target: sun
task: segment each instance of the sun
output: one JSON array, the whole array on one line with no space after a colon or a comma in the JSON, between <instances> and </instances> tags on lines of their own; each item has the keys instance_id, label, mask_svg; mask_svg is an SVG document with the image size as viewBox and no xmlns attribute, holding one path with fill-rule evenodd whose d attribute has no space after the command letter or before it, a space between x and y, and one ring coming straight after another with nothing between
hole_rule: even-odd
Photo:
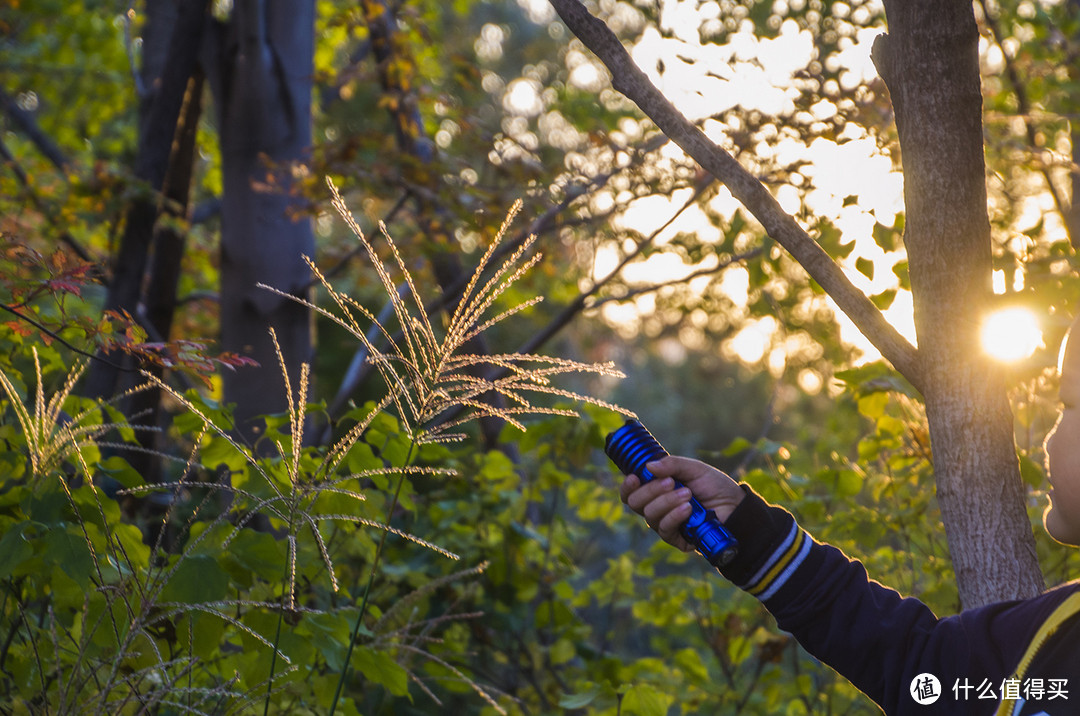
<instances>
[{"instance_id":1,"label":"sun","mask_svg":"<svg viewBox=\"0 0 1080 716\"><path fill-rule=\"evenodd\" d=\"M984 352L996 360L1007 363L1022 361L1031 356L1042 344L1043 337L1038 319L1032 311L1022 307L1007 307L991 313L984 319L980 335L981 345Z\"/></svg>"}]
</instances>

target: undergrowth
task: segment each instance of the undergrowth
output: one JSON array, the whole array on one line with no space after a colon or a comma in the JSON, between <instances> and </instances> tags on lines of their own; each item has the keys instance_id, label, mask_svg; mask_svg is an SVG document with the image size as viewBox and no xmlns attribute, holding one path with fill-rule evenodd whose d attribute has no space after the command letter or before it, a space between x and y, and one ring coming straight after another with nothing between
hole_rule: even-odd
<instances>
[{"instance_id":1,"label":"undergrowth","mask_svg":"<svg viewBox=\"0 0 1080 716\"><path fill-rule=\"evenodd\" d=\"M333 287L309 260L329 300L327 306L301 301L360 340L383 382L384 396L349 413L338 438L326 447L310 447L305 433L319 407L309 403L309 367L302 368L298 385L291 385L279 350L288 396L288 413L267 418L266 438L277 448L271 456L253 451L234 436L226 409L192 390L183 392L147 371L142 389L158 387L178 409L172 435L185 452L169 456L168 478L148 485L122 460L123 448L134 445L133 430L112 407L73 394L85 364L76 364L50 396L36 350L34 385L24 385L21 374L0 375L12 421L0 425L7 446L26 455L23 467L12 461L0 497L0 599L6 620L0 646L0 702L5 713L80 714L129 713L357 713L356 696L370 687L410 699L410 683L437 705L440 691L464 686L495 711L506 714L505 697L433 647L453 625L480 617L461 598L433 617L425 607L432 596L484 572L485 561L434 571L426 558L411 554L409 563L387 564L387 544L398 539L447 563L461 560L434 535L417 534L407 526L426 484L459 479L449 445L465 440L467 423L492 416L523 430L527 416L574 416L567 400L615 407L559 387L552 379L571 373L618 375L612 366L515 353L485 355L468 352L472 340L540 299L501 308L508 290L540 260L530 239L498 265L490 265L514 212L489 247L444 329L433 319L393 239L383 230L388 263L364 235L331 183L335 207L358 236L393 306L393 323L381 324L372 311ZM379 576L406 574L381 596ZM160 508L155 518L139 525L132 515L148 513L147 505Z\"/></svg>"}]
</instances>

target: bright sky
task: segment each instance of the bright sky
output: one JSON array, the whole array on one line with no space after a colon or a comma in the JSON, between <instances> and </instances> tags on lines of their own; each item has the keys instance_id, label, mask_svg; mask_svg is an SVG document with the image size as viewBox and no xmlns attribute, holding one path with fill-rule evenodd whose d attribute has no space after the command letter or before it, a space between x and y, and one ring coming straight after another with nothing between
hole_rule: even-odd
<instances>
[{"instance_id":1,"label":"bright sky","mask_svg":"<svg viewBox=\"0 0 1080 716\"><path fill-rule=\"evenodd\" d=\"M699 28L719 16L717 3L698 4L695 0L665 0L660 21L673 37L664 37L654 28L647 29L632 53L636 62L679 109L695 121L737 105L772 116L791 115L795 110L793 76L814 57L813 37L791 21L783 22L775 39L756 37L749 23L724 46L699 43ZM759 146L758 156L784 163L800 160L808 162L802 172L814 185L805 198L805 205L815 216L829 219L856 248L842 263L855 286L872 295L898 286L892 267L903 256L899 253L886 254L873 242L872 231L877 221L889 226L902 207L902 174L893 170L891 158L880 153L874 141L851 124L839 141L819 139L807 146L795 140L780 141L775 147ZM866 30L855 35L838 58L843 84L853 86L877 76L870 58L870 46L878 31ZM622 219L645 234L664 223L687 198L679 194L667 200L655 196L637 201ZM750 325L731 342L739 358L756 363L770 351L784 352L785 346L770 346L776 322L760 321ZM658 275L671 277L701 268L658 256L647 266L639 266L627 279L655 280ZM888 311L888 319L914 341L910 298L900 295ZM661 244L677 233L707 226L701 211L689 210L659 238ZM876 352L838 310L845 339L864 350L866 361L878 357ZM794 186L776 187L777 198L788 213L797 213L802 199ZM714 121L704 121L705 133L722 146L730 146L726 128ZM729 217L740 205L723 190L711 207ZM857 259L870 259L875 265L873 281L854 269ZM831 103L823 102L813 108L816 118L826 118L837 110ZM783 359L770 354L768 363L775 371L783 368ZM614 246L603 258L598 273L614 261ZM663 150L670 155L681 155L679 148L669 145ZM665 73L657 71L661 61Z\"/></svg>"},{"instance_id":2,"label":"bright sky","mask_svg":"<svg viewBox=\"0 0 1080 716\"><path fill-rule=\"evenodd\" d=\"M758 38L749 22L723 46L700 43L701 29L719 18L719 4L694 0L663 0L660 21L669 38L649 27L632 51L635 61L674 104L692 120L702 120L705 133L721 146L729 147L728 128L706 118L735 106L773 116L795 113L793 77L815 57L813 37L791 20L783 22L775 39ZM903 210L903 176L871 138L850 122L837 141L820 138L807 145L794 139L756 148L756 156L783 164L799 160L806 162L801 172L813 187L803 196L793 185L775 187L775 196L791 215L806 207L814 217L829 219L841 232L844 242L854 242L854 251L840 263L853 284L869 296L900 287L892 267L905 257L902 252L884 252L873 239L874 224L892 228L895 216ZM999 360L1014 361L1030 356L1042 339L1032 314L1013 311L987 318L983 348ZM778 340L776 321L768 318L751 323L730 342L729 350L749 364L763 360L776 375L783 369L785 357L792 347ZM853 37L841 38L843 49L834 60L840 84L849 90L878 76L869 52L880 29L860 29ZM686 200L688 195L640 199L623 215L623 223L647 234L664 223ZM661 254L627 274L628 280L655 281L660 277L673 278L707 266L688 266ZM884 315L910 341L916 342L910 293L901 290ZM881 355L827 298L839 320L842 338L863 351L862 361L874 361ZM681 232L709 226L700 210L689 210L659 237L660 244ZM740 205L724 190L710 207L729 217ZM828 119L838 108L824 100L811 108L812 119ZM736 303L747 295L746 281L726 281ZM1034 216L1047 213L1038 198L1020 209ZM854 268L859 260L870 260L874 267L872 280ZM601 259L598 274L616 259L612 246ZM983 52L989 69L1003 61L999 53ZM671 159L681 155L681 150L670 144L663 150ZM804 0L787 0L792 6Z\"/></svg>"},{"instance_id":3,"label":"bright sky","mask_svg":"<svg viewBox=\"0 0 1080 716\"><path fill-rule=\"evenodd\" d=\"M667 36L649 26L631 52L637 64L677 107L692 120L703 120L703 131L721 146L731 147L727 128L707 118L737 105L770 116L792 116L798 94L793 77L815 56L813 37L792 21L784 21L774 39L757 37L749 21L723 45L700 43L701 30L719 21L720 4L695 0L661 0L660 23ZM773 187L776 197L790 214L805 208L815 217L829 219L841 232L844 242L854 241L854 250L841 264L852 282L870 296L899 286L892 268L904 256L901 252L884 253L874 242L872 232L876 223L889 227L903 207L901 174L863 131L850 122L838 140L817 139L808 146L794 139L756 147L755 156L782 164L799 160L806 162L801 172L812 187L803 197L794 186ZM769 318L752 323L728 343L732 356L753 364L763 360L774 373L782 371L789 346L778 340L776 320ZM839 39L843 49L834 60L840 84L849 90L876 77L869 49L880 30L858 30L854 36ZM646 236L674 215L690 195L688 190L668 197L648 197L635 201L620 219ZM660 253L625 270L626 280L646 285L687 275L708 265L689 266L673 255ZM503 96L507 109L521 116L536 116L544 110L540 82L524 77L509 83ZM598 59L573 48L566 58L572 84L588 91L600 91L606 84ZM653 308L653 297L645 293L632 306L606 303L603 310L607 321L629 328ZM915 342L910 294L901 291L885 315L903 335ZM660 245L680 232L713 232L701 211L693 207L657 238ZM863 351L863 361L876 360L880 355L834 305L843 338ZM737 269L728 269L723 284L735 303L747 300L748 274ZM556 17L547 0L517 0L535 22L551 23ZM595 277L605 276L618 262L617 246L601 247L596 260ZM723 189L709 207L726 216L733 215L739 204ZM826 119L838 110L829 101L811 107L809 121ZM662 160L683 160L682 150L670 143L661 150ZM874 262L873 280L854 269L859 259ZM1003 329L998 322L988 335L1018 335L1015 329ZM1001 62L1001 56L986 52L987 65ZM608 22L633 22L617 13ZM1033 213L1045 209L1035 203L1029 208ZM806 0L785 0L794 7Z\"/></svg>"}]
</instances>

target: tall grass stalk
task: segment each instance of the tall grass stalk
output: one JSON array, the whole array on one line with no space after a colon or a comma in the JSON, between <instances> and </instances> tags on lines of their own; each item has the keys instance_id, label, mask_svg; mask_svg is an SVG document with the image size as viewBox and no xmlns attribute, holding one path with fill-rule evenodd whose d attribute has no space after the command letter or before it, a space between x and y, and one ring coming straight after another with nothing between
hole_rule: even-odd
<instances>
[{"instance_id":1,"label":"tall grass stalk","mask_svg":"<svg viewBox=\"0 0 1080 716\"><path fill-rule=\"evenodd\" d=\"M403 469L407 469L421 444L463 439L459 430L466 422L494 416L524 431L523 416L544 414L577 415L574 411L535 404L531 397L536 394L571 398L619 410L615 406L555 387L550 378L563 373L587 372L605 375L621 375L612 364L589 364L533 354L504 354L486 355L463 352L467 345L490 328L543 300L538 296L489 315L507 290L541 260L541 253L530 254L536 236L531 236L499 266L489 265L521 205L516 203L474 271L442 335L438 335L413 278L396 245L384 226L379 226L391 258L391 266L401 278L396 280L352 215L333 182L328 180L335 209L351 228L371 262L392 305L399 339L372 312L337 291L309 259L309 266L338 311L332 311L289 295L341 326L361 342L386 385L388 398L409 437L410 445ZM352 652L362 632L372 586L389 530L381 536L368 576L359 611L330 710L334 712L348 677ZM389 524L407 474L402 471L386 517ZM439 423L443 413L464 407L465 414L454 419ZM502 369L506 376L493 379L483 377L482 368ZM368 336L373 326L388 348L384 349ZM497 394L507 401L507 408L482 397Z\"/></svg>"},{"instance_id":2,"label":"tall grass stalk","mask_svg":"<svg viewBox=\"0 0 1080 716\"><path fill-rule=\"evenodd\" d=\"M494 417L523 430L528 415L574 416L577 411L538 403L537 398L583 401L618 411L616 406L557 387L554 380L564 374L621 375L613 366L531 354L469 352L473 339L541 301L539 297L504 306L510 288L541 260L533 237L496 264L493 259L520 204L515 206L483 256L445 326L432 319L399 250L384 226L382 255L361 231L334 185L328 181L336 209L356 235L392 305L391 318L382 321L354 299L334 288L311 259L307 262L329 301L324 306L267 288L300 303L342 327L363 346L386 391L344 435L326 448L304 447L310 368L302 365L298 385L292 385L279 347L277 353L287 397L287 432L277 433L274 456L259 455L235 438L230 424L196 395L183 393L148 372L141 388L158 387L185 414L198 423L187 457L179 460L178 477L151 484L126 483L117 495L140 497L163 491L177 496L193 487L190 477L195 470L212 471L200 462L205 444L224 445L238 456L238 477L198 484L206 493L178 527L185 542L181 552L169 555L161 540L176 516L178 499L169 499L156 541L147 546L93 482L105 463L99 448L128 444L105 441L113 431L130 441L131 426L101 418L111 407L71 396L84 367L77 363L54 394L46 397L40 361L33 353L37 383L24 400L14 382L0 371L0 385L25 439L31 486L59 484L77 523L91 567L82 610L66 605L64 615L54 612L55 591L48 591L36 626L14 578L4 578L3 613L30 647L40 683L39 705L43 713L95 713L166 710L195 714L241 711L259 705L266 716L285 676L301 667L282 648L288 615L318 617L326 612L296 602L300 549L318 552L332 592L340 591L333 553L323 532L326 524L376 528L381 534L357 585L362 590L329 711L333 714L346 690L356 649L364 644L430 660L462 680L500 713L503 709L486 689L443 658L401 638L413 624L397 629L388 617L448 581L482 573L485 564L471 566L415 589L370 624L375 581L382 568L391 534L454 561L460 557L441 545L391 525L411 477L453 477L453 470L416 464L425 445L464 440L467 422ZM269 598L239 589L209 598L171 589L196 555L222 554L249 529L256 515L266 518L285 544L279 593L268 577ZM258 644L270 650L268 672L250 681L216 675L195 651L197 616L220 620L223 632ZM407 447L402 463L354 468L347 460L381 414L392 415ZM387 480L393 487L383 521L362 511L367 484ZM272 636L262 633L245 618L254 611L278 613ZM187 618L187 647L175 649L180 637L159 647L160 631L174 628ZM226 509L208 517L206 509L223 493L231 497ZM435 698L419 676L405 668L410 679ZM418 622L424 630L453 617ZM28 518L21 530L40 529Z\"/></svg>"}]
</instances>

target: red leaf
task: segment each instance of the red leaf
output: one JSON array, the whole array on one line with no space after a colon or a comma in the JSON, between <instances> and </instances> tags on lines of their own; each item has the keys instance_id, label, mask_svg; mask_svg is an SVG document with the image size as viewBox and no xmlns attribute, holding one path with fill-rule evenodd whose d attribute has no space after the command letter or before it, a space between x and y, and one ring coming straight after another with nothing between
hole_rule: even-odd
<instances>
[{"instance_id":1,"label":"red leaf","mask_svg":"<svg viewBox=\"0 0 1080 716\"><path fill-rule=\"evenodd\" d=\"M23 337L27 337L33 333L33 330L25 323L18 321L7 321L4 325L17 334Z\"/></svg>"}]
</instances>

